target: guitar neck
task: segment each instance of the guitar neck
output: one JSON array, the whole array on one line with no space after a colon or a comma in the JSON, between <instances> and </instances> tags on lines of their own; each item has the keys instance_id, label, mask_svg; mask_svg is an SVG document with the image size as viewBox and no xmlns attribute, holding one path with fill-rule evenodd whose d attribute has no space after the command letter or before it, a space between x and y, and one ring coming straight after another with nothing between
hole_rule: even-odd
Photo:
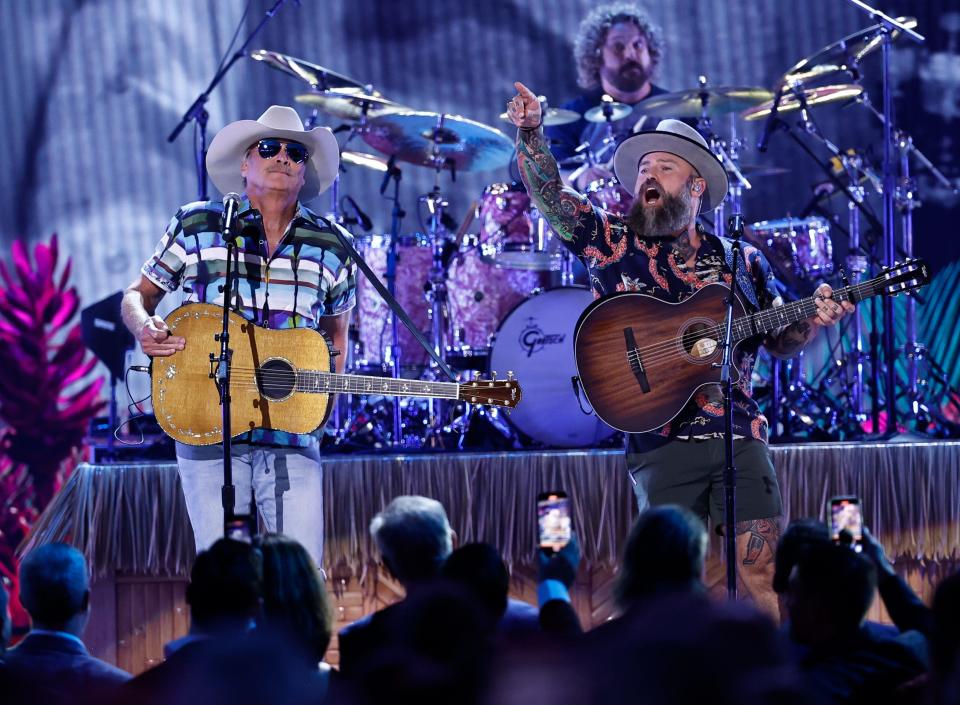
<instances>
[{"instance_id":1,"label":"guitar neck","mask_svg":"<svg viewBox=\"0 0 960 705\"><path fill-rule=\"evenodd\" d=\"M816 315L816 298L810 297L736 318L733 323L734 340L738 342L756 335L761 335ZM849 301L855 304L883 292L883 287L887 279L882 275L873 279L833 291L833 300L839 302Z\"/></svg>"},{"instance_id":2,"label":"guitar neck","mask_svg":"<svg viewBox=\"0 0 960 705\"><path fill-rule=\"evenodd\" d=\"M433 398L458 399L460 387L459 383L390 378L374 376L338 374L311 370L297 370L296 391L310 393L338 393L377 394L395 396L411 396Z\"/></svg>"}]
</instances>

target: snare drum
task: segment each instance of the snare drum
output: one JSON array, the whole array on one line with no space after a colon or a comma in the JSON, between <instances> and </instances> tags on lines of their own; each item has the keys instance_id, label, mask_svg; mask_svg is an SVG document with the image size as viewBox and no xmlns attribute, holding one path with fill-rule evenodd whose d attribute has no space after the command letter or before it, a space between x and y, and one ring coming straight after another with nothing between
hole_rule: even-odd
<instances>
[{"instance_id":1,"label":"snare drum","mask_svg":"<svg viewBox=\"0 0 960 705\"><path fill-rule=\"evenodd\" d=\"M580 314L594 299L590 290L582 287L563 287L549 290L523 301L506 316L497 330L490 354L490 369L504 377L508 371L514 372L523 392L523 400L510 414L509 421L525 434L547 446L560 447L580 447L592 445L612 436L616 431L593 415L584 414L577 400L571 379L577 375L573 339L575 326Z\"/></svg>"},{"instance_id":2,"label":"snare drum","mask_svg":"<svg viewBox=\"0 0 960 705\"><path fill-rule=\"evenodd\" d=\"M812 280L819 280L834 272L833 253L828 221L820 217L809 217L804 219L792 218L758 222L751 225L752 235L751 240L765 249L772 265L798 278Z\"/></svg>"},{"instance_id":3,"label":"snare drum","mask_svg":"<svg viewBox=\"0 0 960 705\"><path fill-rule=\"evenodd\" d=\"M607 211L624 217L629 211L634 201L633 195L614 177L606 179L601 179L590 182L585 189L585 196L595 205Z\"/></svg>"},{"instance_id":4,"label":"snare drum","mask_svg":"<svg viewBox=\"0 0 960 705\"><path fill-rule=\"evenodd\" d=\"M530 199L522 186L496 182L485 189L479 203L478 212L480 223L479 244L484 260L500 268L533 271L560 271L562 264L561 244L547 223L531 205Z\"/></svg>"},{"instance_id":5,"label":"snare drum","mask_svg":"<svg viewBox=\"0 0 960 705\"><path fill-rule=\"evenodd\" d=\"M429 312L424 293L432 262L432 250L426 239L418 235L401 236L397 248L397 268L395 284L395 297L421 331L429 331ZM380 363L386 359L385 351L392 343L391 311L365 276L358 277L356 318L360 341L363 345L363 360L368 363ZM390 241L390 235L371 235L357 238L355 245L365 261L386 286L387 257ZM398 322L403 365L426 365L428 354L416 341L403 324Z\"/></svg>"}]
</instances>

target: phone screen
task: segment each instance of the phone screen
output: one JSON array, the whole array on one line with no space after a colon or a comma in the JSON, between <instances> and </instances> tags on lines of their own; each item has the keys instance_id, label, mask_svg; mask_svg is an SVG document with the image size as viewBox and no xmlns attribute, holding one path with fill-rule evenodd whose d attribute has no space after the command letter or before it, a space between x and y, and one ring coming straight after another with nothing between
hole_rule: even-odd
<instances>
[{"instance_id":1,"label":"phone screen","mask_svg":"<svg viewBox=\"0 0 960 705\"><path fill-rule=\"evenodd\" d=\"M862 509L860 499L856 497L836 497L830 500L830 510L831 532L834 541L839 541L841 531L846 529L853 537L857 551L862 543L863 531Z\"/></svg>"},{"instance_id":2,"label":"phone screen","mask_svg":"<svg viewBox=\"0 0 960 705\"><path fill-rule=\"evenodd\" d=\"M569 498L562 492L549 492L538 495L537 510L539 533L539 544L541 548L555 551L559 551L570 541L572 529Z\"/></svg>"},{"instance_id":3,"label":"phone screen","mask_svg":"<svg viewBox=\"0 0 960 705\"><path fill-rule=\"evenodd\" d=\"M251 543L251 533L249 523L244 519L237 519L227 523L225 527L225 538Z\"/></svg>"}]
</instances>

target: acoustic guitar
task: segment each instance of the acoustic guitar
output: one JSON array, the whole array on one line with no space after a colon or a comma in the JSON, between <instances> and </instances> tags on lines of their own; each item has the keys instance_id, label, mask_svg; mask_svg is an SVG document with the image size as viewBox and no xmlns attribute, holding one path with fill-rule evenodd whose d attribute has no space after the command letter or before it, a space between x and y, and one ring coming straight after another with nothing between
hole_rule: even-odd
<instances>
[{"instance_id":1,"label":"acoustic guitar","mask_svg":"<svg viewBox=\"0 0 960 705\"><path fill-rule=\"evenodd\" d=\"M729 286L717 283L707 285L681 303L668 303L645 294L627 292L615 294L591 304L580 317L574 335L576 367L585 396L599 418L612 427L630 433L646 432L661 428L679 414L701 386L719 383ZM922 261L914 259L886 269L869 281L834 290L833 300L857 303L875 295L894 295L919 288L929 282L928 269ZM816 315L816 303L813 297L749 314L739 298L735 296L732 338L735 346L750 338ZM733 381L739 380L739 371L732 367Z\"/></svg>"},{"instance_id":2,"label":"acoustic guitar","mask_svg":"<svg viewBox=\"0 0 960 705\"><path fill-rule=\"evenodd\" d=\"M231 311L229 324L231 357L230 380L232 436L260 428L300 434L312 432L326 423L336 393L370 394L459 400L470 403L514 408L521 401L521 390L517 380L476 380L463 383L426 381L333 373L331 350L321 332L304 328L271 330L260 327ZM177 308L165 320L173 335L186 338L186 347L170 356L152 358L152 389L154 410L160 427L172 438L188 445L210 445L222 442L222 416L216 377L220 350L219 336L222 326L222 307L210 304L192 303Z\"/></svg>"}]
</instances>

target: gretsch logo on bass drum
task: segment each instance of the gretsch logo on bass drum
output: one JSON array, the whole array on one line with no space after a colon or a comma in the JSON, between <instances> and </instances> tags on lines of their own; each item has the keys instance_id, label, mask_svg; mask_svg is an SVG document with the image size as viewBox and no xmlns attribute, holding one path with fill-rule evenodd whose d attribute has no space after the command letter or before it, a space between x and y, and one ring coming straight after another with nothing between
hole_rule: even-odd
<instances>
[{"instance_id":1,"label":"gretsch logo on bass drum","mask_svg":"<svg viewBox=\"0 0 960 705\"><path fill-rule=\"evenodd\" d=\"M526 351L528 358L537 352L543 350L546 345L553 345L562 344L566 338L566 334L548 333L544 333L537 323L535 318L529 317L519 337L519 342L522 349Z\"/></svg>"}]
</instances>

